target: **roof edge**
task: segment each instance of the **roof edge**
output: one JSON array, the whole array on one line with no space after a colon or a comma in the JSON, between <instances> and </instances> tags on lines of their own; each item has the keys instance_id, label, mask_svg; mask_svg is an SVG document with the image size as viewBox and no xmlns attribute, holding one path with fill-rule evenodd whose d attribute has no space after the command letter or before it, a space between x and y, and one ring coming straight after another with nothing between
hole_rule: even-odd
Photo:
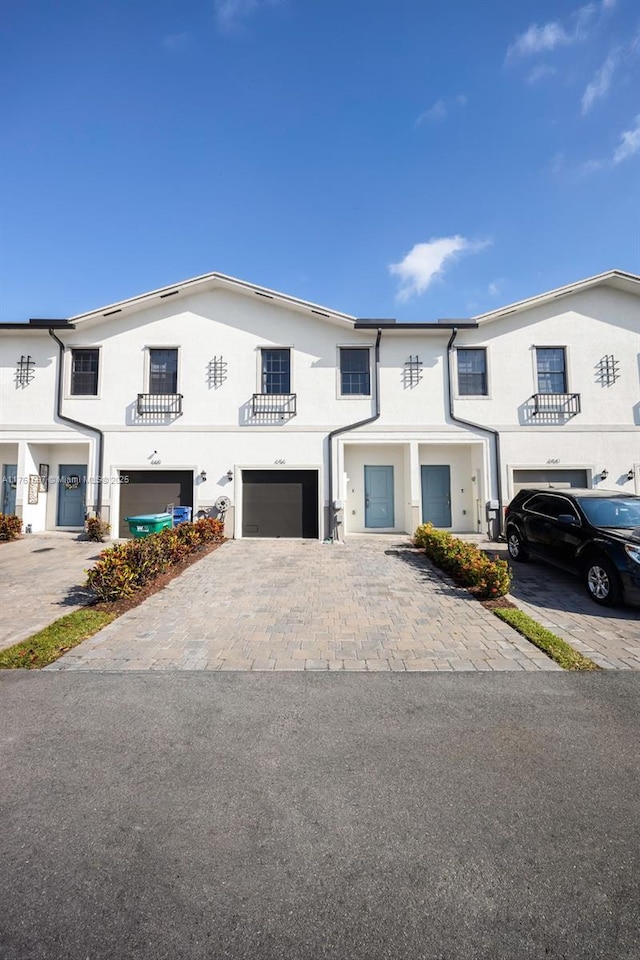
<instances>
[{"instance_id":1,"label":"roof edge","mask_svg":"<svg viewBox=\"0 0 640 960\"><path fill-rule=\"evenodd\" d=\"M337 319L353 324L356 318L352 316L319 304L299 298L237 278L217 272L212 272L159 288L70 317L71 322L81 322L87 319L116 313L155 299L163 299L209 284L215 284L224 287L238 289L245 293L252 293L299 308L306 308L319 315Z\"/></svg>"},{"instance_id":2,"label":"roof edge","mask_svg":"<svg viewBox=\"0 0 640 960\"><path fill-rule=\"evenodd\" d=\"M640 275L614 269L604 272L536 295L475 316L472 319L480 323L499 318L504 315L540 305L551 300L600 285L614 279L620 279L640 286Z\"/></svg>"}]
</instances>

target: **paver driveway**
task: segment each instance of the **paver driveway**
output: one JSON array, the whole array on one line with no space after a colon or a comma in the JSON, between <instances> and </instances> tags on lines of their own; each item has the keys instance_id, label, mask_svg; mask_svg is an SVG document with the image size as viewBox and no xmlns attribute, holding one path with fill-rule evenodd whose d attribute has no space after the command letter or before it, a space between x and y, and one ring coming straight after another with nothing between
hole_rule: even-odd
<instances>
[{"instance_id":1,"label":"paver driveway","mask_svg":"<svg viewBox=\"0 0 640 960\"><path fill-rule=\"evenodd\" d=\"M92 595L80 587L85 578L84 570L90 566L103 548L101 544L79 540L76 534L55 533L27 535L16 541L0 544L0 650L24 639L90 600Z\"/></svg>"},{"instance_id":2,"label":"paver driveway","mask_svg":"<svg viewBox=\"0 0 640 960\"><path fill-rule=\"evenodd\" d=\"M512 563L514 577L511 589L511 597L517 606L603 668L640 670L640 609L631 607L601 608L589 598L581 581L576 577L541 562L532 560L526 563Z\"/></svg>"},{"instance_id":3,"label":"paver driveway","mask_svg":"<svg viewBox=\"0 0 640 960\"><path fill-rule=\"evenodd\" d=\"M241 540L227 542L167 586L46 669L323 670L556 670L557 665L435 570L403 538L383 536L351 539L347 544L325 545L318 542Z\"/></svg>"}]
</instances>

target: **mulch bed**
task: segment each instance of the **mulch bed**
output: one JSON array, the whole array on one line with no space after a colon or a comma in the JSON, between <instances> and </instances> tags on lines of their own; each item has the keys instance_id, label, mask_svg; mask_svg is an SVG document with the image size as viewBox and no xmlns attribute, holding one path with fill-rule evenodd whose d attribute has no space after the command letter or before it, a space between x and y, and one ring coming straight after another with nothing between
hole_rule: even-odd
<instances>
[{"instance_id":1,"label":"mulch bed","mask_svg":"<svg viewBox=\"0 0 640 960\"><path fill-rule=\"evenodd\" d=\"M201 560L222 545L226 541L221 541L203 545L200 550L196 552L158 576L141 588L131 597L109 602L95 602L87 605L98 610L114 614L118 616L136 607L149 597L161 590L176 577L180 575L192 564Z\"/></svg>"}]
</instances>

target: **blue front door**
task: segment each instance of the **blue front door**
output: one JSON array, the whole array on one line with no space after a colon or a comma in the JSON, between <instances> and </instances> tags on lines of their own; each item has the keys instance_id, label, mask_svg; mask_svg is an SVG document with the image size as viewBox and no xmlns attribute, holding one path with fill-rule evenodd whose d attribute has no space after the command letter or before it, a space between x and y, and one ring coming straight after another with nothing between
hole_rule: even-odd
<instances>
[{"instance_id":1,"label":"blue front door","mask_svg":"<svg viewBox=\"0 0 640 960\"><path fill-rule=\"evenodd\" d=\"M451 527L450 482L450 465L430 465L421 467L422 499L422 506L423 522L428 522L439 528Z\"/></svg>"},{"instance_id":2,"label":"blue front door","mask_svg":"<svg viewBox=\"0 0 640 960\"><path fill-rule=\"evenodd\" d=\"M394 526L394 471L393 466L365 466L365 528L390 528Z\"/></svg>"},{"instance_id":3,"label":"blue front door","mask_svg":"<svg viewBox=\"0 0 640 960\"><path fill-rule=\"evenodd\" d=\"M80 527L84 526L86 495L86 466L75 464L61 464L59 468L57 526Z\"/></svg>"},{"instance_id":4,"label":"blue front door","mask_svg":"<svg viewBox=\"0 0 640 960\"><path fill-rule=\"evenodd\" d=\"M14 464L5 464L3 468L2 479L2 486L0 508L0 512L4 514L15 514L16 493L17 479L17 466Z\"/></svg>"}]
</instances>

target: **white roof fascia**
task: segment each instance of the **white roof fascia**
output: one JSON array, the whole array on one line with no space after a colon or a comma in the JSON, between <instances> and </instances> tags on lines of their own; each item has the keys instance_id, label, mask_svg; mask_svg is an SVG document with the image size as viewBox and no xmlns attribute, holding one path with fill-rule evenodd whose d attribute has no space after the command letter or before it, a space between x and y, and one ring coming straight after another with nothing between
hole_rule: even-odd
<instances>
[{"instance_id":1,"label":"white roof fascia","mask_svg":"<svg viewBox=\"0 0 640 960\"><path fill-rule=\"evenodd\" d=\"M311 313L352 328L355 324L356 317L336 311L322 305L307 301L261 286L216 272L212 272L120 301L69 318L69 323L78 324L91 319L97 319L111 314L130 312L134 309L148 305L155 300L165 298L169 295L179 297L184 294L189 294L207 286L230 289L248 295L252 294L276 301L302 313Z\"/></svg>"},{"instance_id":2,"label":"white roof fascia","mask_svg":"<svg viewBox=\"0 0 640 960\"><path fill-rule=\"evenodd\" d=\"M606 285L613 280L618 280L629 284L634 293L634 286L640 288L640 276L617 270L611 270L565 286L551 290L539 295L472 317L472 319L480 324L494 320L509 314L519 312L542 305L555 299L583 291L599 285Z\"/></svg>"}]
</instances>

